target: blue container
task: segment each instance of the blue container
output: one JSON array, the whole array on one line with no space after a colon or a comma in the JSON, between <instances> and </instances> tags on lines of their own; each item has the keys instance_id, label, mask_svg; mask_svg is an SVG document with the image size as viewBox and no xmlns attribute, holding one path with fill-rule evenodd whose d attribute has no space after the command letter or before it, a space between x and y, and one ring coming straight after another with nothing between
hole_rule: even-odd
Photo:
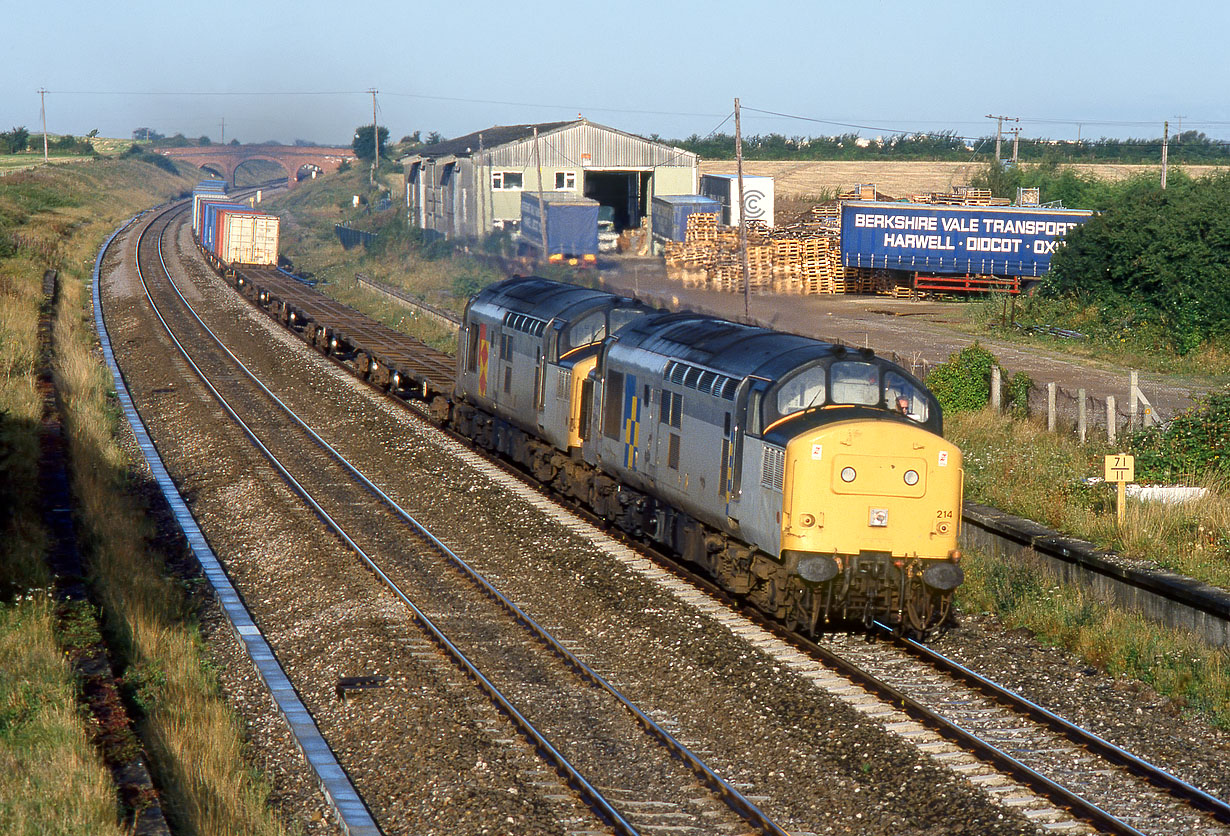
<instances>
[{"instance_id":1,"label":"blue container","mask_svg":"<svg viewBox=\"0 0 1230 836\"><path fill-rule=\"evenodd\" d=\"M721 203L710 197L699 195L665 195L654 197L652 203L652 228L655 238L679 242L684 242L688 216L698 213L720 214L722 210Z\"/></svg>"},{"instance_id":2,"label":"blue container","mask_svg":"<svg viewBox=\"0 0 1230 836\"><path fill-rule=\"evenodd\" d=\"M937 206L921 204L851 201L842 205L842 263L848 267L884 268L926 273L1037 277L1049 271L1051 258L1068 230L1084 223L1092 216L1092 211L973 206Z\"/></svg>"},{"instance_id":3,"label":"blue container","mask_svg":"<svg viewBox=\"0 0 1230 836\"><path fill-rule=\"evenodd\" d=\"M521 218L520 233L523 241L538 250L542 249L542 231L544 215L547 229L547 252L544 257L582 258L595 259L598 251L598 221L600 204L595 200L570 194L544 194L541 199L535 192L523 192L521 200Z\"/></svg>"}]
</instances>

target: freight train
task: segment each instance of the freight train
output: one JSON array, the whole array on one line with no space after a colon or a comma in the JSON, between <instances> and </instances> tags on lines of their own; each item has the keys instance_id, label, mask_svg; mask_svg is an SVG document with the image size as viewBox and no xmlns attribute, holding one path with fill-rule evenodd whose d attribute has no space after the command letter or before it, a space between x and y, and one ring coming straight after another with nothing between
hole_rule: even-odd
<instances>
[{"instance_id":1,"label":"freight train","mask_svg":"<svg viewBox=\"0 0 1230 836\"><path fill-rule=\"evenodd\" d=\"M693 313L657 311L627 297L536 277L515 277L485 288L467 303L460 328L454 379L415 380L335 323L312 322L297 313L304 300L273 298L258 276L222 259L198 237L215 267L249 298L368 382L397 396L423 398L433 421L518 464L542 483L577 501L620 530L668 549L707 572L718 584L792 626L813 633L827 625L884 621L923 637L946 620L953 592L963 580L958 544L963 482L961 451L942 437L942 414L936 398L909 371L871 352ZM317 293L291 281L283 294Z\"/></svg>"},{"instance_id":2,"label":"freight train","mask_svg":"<svg viewBox=\"0 0 1230 836\"><path fill-rule=\"evenodd\" d=\"M523 465L540 481L583 503L627 534L655 542L704 569L723 587L793 626L813 632L825 624L885 620L923 636L945 621L954 589L963 581L958 545L963 477L960 451L943 437L940 405L923 384L906 370L874 353L698 314L655 311L627 298L535 277L516 277L483 289L467 305L460 330L455 393L433 404L433 415L481 445Z\"/></svg>"}]
</instances>

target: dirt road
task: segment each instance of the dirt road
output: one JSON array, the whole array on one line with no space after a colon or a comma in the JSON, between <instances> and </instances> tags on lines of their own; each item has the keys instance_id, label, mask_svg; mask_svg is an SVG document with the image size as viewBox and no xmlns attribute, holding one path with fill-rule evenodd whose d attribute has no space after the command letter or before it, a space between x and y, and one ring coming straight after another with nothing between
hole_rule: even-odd
<instances>
[{"instance_id":1,"label":"dirt road","mask_svg":"<svg viewBox=\"0 0 1230 836\"><path fill-rule=\"evenodd\" d=\"M964 307L959 303L902 300L875 296L831 295L823 296L752 296L749 313L756 323L828 341L869 347L881 354L895 353L897 361L921 374L927 365L939 363L976 340L963 326ZM1106 426L1106 396L1114 396L1121 430L1129 415L1129 369L1068 356L1037 346L980 337L978 341L992 352L1010 374L1023 370L1035 383L1030 405L1035 414L1046 414L1046 383L1055 382L1059 390L1057 405L1061 415L1075 421L1077 390L1084 388L1089 398L1089 421L1092 426ZM660 307L695 310L731 319L744 318L744 296L685 287L666 278L660 259L627 259L600 274L605 286L613 291L636 296ZM1217 383L1140 373L1140 389L1163 421L1190 406L1193 396L1217 387Z\"/></svg>"}]
</instances>

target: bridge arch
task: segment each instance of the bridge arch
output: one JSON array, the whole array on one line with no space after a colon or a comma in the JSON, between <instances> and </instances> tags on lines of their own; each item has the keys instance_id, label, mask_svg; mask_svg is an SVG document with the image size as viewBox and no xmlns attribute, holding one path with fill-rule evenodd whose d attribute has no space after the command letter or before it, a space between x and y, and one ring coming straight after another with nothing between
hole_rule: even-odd
<instances>
[{"instance_id":1,"label":"bridge arch","mask_svg":"<svg viewBox=\"0 0 1230 836\"><path fill-rule=\"evenodd\" d=\"M258 159L276 163L286 171L289 186L294 188L306 166L312 166L320 172L329 173L335 172L343 162L357 160L352 148L314 146L248 145L215 145L211 146L159 149L159 153L176 160L181 160L220 174L229 184L234 185L236 169L245 162Z\"/></svg>"},{"instance_id":2,"label":"bridge arch","mask_svg":"<svg viewBox=\"0 0 1230 836\"><path fill-rule=\"evenodd\" d=\"M233 185L238 185L238 176L239 172L246 164L257 162L262 162L277 166L282 169L289 183L295 180L295 175L290 166L285 161L273 158L269 156L252 156L236 162L236 163L228 178L228 182Z\"/></svg>"}]
</instances>

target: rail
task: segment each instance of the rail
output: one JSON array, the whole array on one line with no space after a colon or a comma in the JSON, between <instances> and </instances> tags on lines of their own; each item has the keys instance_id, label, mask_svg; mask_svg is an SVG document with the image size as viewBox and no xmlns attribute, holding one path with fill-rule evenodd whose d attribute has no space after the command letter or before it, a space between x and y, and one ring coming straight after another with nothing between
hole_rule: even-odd
<instances>
[{"instance_id":1,"label":"rail","mask_svg":"<svg viewBox=\"0 0 1230 836\"><path fill-rule=\"evenodd\" d=\"M296 744L314 771L327 801L337 814L342 829L350 836L377 836L380 832L349 779L343 771L254 621L211 548L170 476L139 415L117 363L107 330L101 299L101 264L116 236L134 222L135 217L109 237L99 252L93 275L93 299L96 327L122 408L139 446L193 554L216 593L222 609L237 639L244 648L290 729ZM163 212L164 216L184 207L178 204Z\"/></svg>"},{"instance_id":2,"label":"rail","mask_svg":"<svg viewBox=\"0 0 1230 836\"><path fill-rule=\"evenodd\" d=\"M696 773L710 790L760 833L786 836L786 832L734 787L718 775L707 764L571 651L483 577L325 440L247 368L201 318L172 281L170 285L183 306L243 375L253 382L275 405L358 483L374 496L570 667L613 698L636 718L648 733ZM515 706L414 602L382 568L292 474L285 464L263 444L193 360L162 317L158 314L171 339L214 397L285 480L405 606L444 651L478 683L483 690L589 801L599 814L621 832L632 835L638 832L615 808Z\"/></svg>"}]
</instances>

